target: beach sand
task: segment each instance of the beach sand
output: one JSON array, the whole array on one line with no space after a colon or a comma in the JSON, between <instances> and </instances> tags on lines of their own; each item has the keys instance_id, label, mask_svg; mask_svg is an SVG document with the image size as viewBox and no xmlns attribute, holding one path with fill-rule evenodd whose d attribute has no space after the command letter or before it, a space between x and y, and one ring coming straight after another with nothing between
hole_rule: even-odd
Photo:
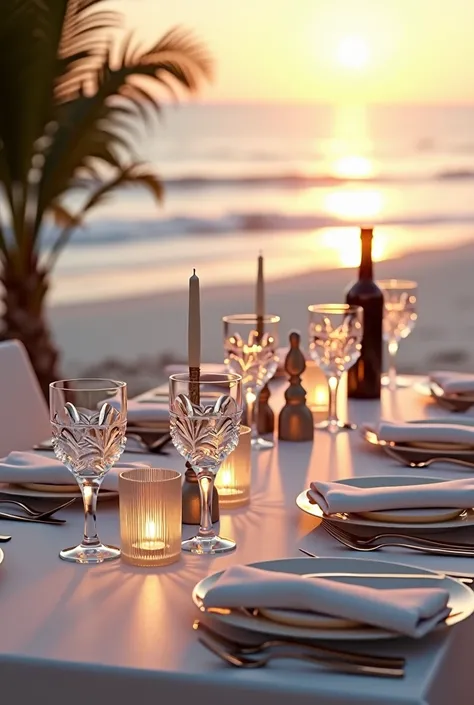
<instances>
[{"instance_id":1,"label":"beach sand","mask_svg":"<svg viewBox=\"0 0 474 705\"><path fill-rule=\"evenodd\" d=\"M51 307L49 314L56 341L63 354L63 373L67 375L82 373L88 368L94 372L111 366L110 359L121 361L125 366L124 372L141 379L140 387L146 387L150 376L154 381L166 360L185 361L187 354L187 281L182 291L128 299ZM413 253L398 259L376 263L376 277L414 279L419 282L419 317L415 330L400 346L399 371L424 373L437 368L467 370L474 371L474 243L460 248ZM318 271L316 259L313 270L299 277L266 282L266 311L281 316L280 344L285 346L290 330L299 330L306 346L307 306L311 303L343 302L345 288L356 276L356 270ZM222 358L222 315L254 311L254 289L250 286L232 286L208 288L205 281L201 280L202 336L202 360L219 362ZM227 263L228 279L232 283L232 262Z\"/></svg>"}]
</instances>

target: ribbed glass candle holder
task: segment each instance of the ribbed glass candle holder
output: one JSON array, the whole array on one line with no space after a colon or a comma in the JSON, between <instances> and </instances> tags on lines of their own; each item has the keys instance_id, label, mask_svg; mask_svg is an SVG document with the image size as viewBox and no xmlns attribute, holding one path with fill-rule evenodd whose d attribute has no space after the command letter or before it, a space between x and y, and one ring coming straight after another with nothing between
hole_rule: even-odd
<instances>
[{"instance_id":1,"label":"ribbed glass candle holder","mask_svg":"<svg viewBox=\"0 0 474 705\"><path fill-rule=\"evenodd\" d=\"M219 496L219 506L230 508L244 506L250 502L251 462L251 429L247 426L241 425L239 442L236 448L227 458L222 464L217 474L215 483Z\"/></svg>"},{"instance_id":2,"label":"ribbed glass candle holder","mask_svg":"<svg viewBox=\"0 0 474 705\"><path fill-rule=\"evenodd\" d=\"M181 474L175 470L159 468L141 468L123 471L119 477L121 556L122 560L128 564L140 566L155 566L166 565L179 560L181 551L182 506L181 489Z\"/></svg>"}]
</instances>

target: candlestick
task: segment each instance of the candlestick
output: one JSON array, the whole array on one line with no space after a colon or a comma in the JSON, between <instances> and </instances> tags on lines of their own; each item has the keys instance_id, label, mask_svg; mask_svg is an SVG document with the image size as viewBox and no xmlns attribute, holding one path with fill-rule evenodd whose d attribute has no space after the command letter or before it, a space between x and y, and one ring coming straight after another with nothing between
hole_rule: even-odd
<instances>
[{"instance_id":1,"label":"candlestick","mask_svg":"<svg viewBox=\"0 0 474 705\"><path fill-rule=\"evenodd\" d=\"M196 270L194 268L193 273L189 280L189 301L188 324L188 364L189 368L200 368L201 341L200 305L200 286L199 279L196 274Z\"/></svg>"},{"instance_id":2,"label":"candlestick","mask_svg":"<svg viewBox=\"0 0 474 705\"><path fill-rule=\"evenodd\" d=\"M175 470L158 468L140 468L121 472L119 477L121 554L122 560L129 564L139 566L157 566L172 563L179 559L181 551L181 474Z\"/></svg>"},{"instance_id":3,"label":"candlestick","mask_svg":"<svg viewBox=\"0 0 474 705\"><path fill-rule=\"evenodd\" d=\"M200 367L201 339L200 310L200 284L194 268L193 274L190 278L189 283L189 300L188 323L188 361L190 381L189 388L189 394L191 402L197 405L200 403L199 394L199 389Z\"/></svg>"},{"instance_id":4,"label":"candlestick","mask_svg":"<svg viewBox=\"0 0 474 705\"><path fill-rule=\"evenodd\" d=\"M258 259L258 271L257 275L256 298L257 333L259 341L263 335L264 330L263 327L263 320L265 313L264 281L263 270L263 257L260 252Z\"/></svg>"}]
</instances>

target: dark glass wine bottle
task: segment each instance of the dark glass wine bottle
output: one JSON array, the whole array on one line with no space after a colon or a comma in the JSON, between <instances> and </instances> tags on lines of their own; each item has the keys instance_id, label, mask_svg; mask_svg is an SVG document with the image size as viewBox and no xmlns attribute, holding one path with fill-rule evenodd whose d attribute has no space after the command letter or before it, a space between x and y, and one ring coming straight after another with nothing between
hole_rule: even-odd
<instances>
[{"instance_id":1,"label":"dark glass wine bottle","mask_svg":"<svg viewBox=\"0 0 474 705\"><path fill-rule=\"evenodd\" d=\"M373 228L361 228L361 242L362 254L358 281L351 286L346 295L346 300L348 304L361 306L364 311L364 328L361 355L357 362L348 372L348 394L349 398L370 399L380 398L381 388L382 360L383 351L382 332L384 305L384 297L382 292L374 281L373 274L372 249Z\"/></svg>"}]
</instances>

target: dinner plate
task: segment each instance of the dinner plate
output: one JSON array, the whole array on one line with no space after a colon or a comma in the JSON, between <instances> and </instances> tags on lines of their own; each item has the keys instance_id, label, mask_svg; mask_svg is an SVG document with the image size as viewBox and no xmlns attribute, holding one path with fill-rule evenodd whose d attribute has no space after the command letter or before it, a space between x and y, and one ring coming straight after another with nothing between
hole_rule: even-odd
<instances>
[{"instance_id":1,"label":"dinner plate","mask_svg":"<svg viewBox=\"0 0 474 705\"><path fill-rule=\"evenodd\" d=\"M418 587L426 588L428 583L448 591L451 613L439 628L453 625L469 617L474 612L474 593L470 588L456 580L435 572L417 567L383 561L355 558L305 558L294 558L254 563L253 567L271 571L284 572L295 575L317 576L322 573L351 573L356 575L332 577L333 580L383 589ZM253 615L243 610L231 610L227 614L223 609L221 613L208 613L209 617L224 625L248 630L270 636L300 639L349 640L376 640L400 638L401 635L381 629L364 625L356 625L351 628L331 629L285 624L268 619L259 612ZM193 589L192 598L196 606L203 610L202 598L222 575L222 571L202 579ZM376 578L372 574L382 574L390 577Z\"/></svg>"},{"instance_id":2,"label":"dinner plate","mask_svg":"<svg viewBox=\"0 0 474 705\"><path fill-rule=\"evenodd\" d=\"M337 523L365 527L373 527L379 529L384 525L393 530L394 524L393 518L389 520L355 513L347 514L343 513L337 514L325 515L319 505L310 501L305 490L296 498L296 505L304 512L320 519L324 518ZM441 519L433 513L431 517L425 515L421 522L413 522L413 516L408 518L401 516L396 523L396 529L413 529L413 523L423 523L423 530L453 529L463 527L474 526L474 508L465 510L456 510L456 515L452 518L445 518ZM390 487L408 485L425 484L445 481L441 479L409 476L371 476L354 478L338 481L342 484L362 488L379 487L383 486ZM415 513L422 516L422 510L416 509ZM389 514L394 515L396 510L392 510ZM436 512L442 511L436 508Z\"/></svg>"},{"instance_id":3,"label":"dinner plate","mask_svg":"<svg viewBox=\"0 0 474 705\"><path fill-rule=\"evenodd\" d=\"M81 491L73 485L64 486L44 485L26 483L21 485L5 484L0 485L0 493L12 495L20 497L25 497L43 499L69 499L81 497ZM107 501L118 497L118 491L105 490L101 489L98 496L99 501ZM61 491L57 491L57 487L61 487Z\"/></svg>"},{"instance_id":4,"label":"dinner plate","mask_svg":"<svg viewBox=\"0 0 474 705\"><path fill-rule=\"evenodd\" d=\"M416 442L407 443L397 442L389 442L379 440L375 426L371 424L364 424L361 428L361 434L364 440L370 444L382 448L389 445L392 449L405 456L407 460L416 462L439 456L444 457L448 454L452 456L474 461L474 445L456 443ZM430 419L414 420L409 423L416 424L432 423L446 424L453 424L471 427L474 431L474 419L463 418L463 419L444 417L437 419Z\"/></svg>"}]
</instances>

